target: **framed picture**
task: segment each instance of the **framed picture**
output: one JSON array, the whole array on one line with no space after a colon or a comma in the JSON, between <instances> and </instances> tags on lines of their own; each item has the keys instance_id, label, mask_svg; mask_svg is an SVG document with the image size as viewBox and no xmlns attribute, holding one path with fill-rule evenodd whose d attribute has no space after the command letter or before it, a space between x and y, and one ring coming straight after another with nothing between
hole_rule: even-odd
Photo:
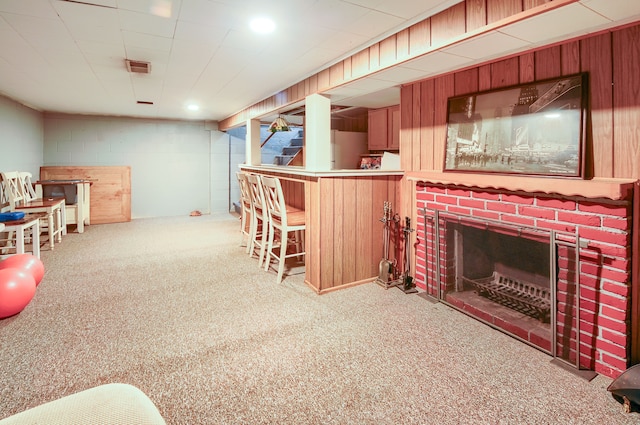
<instances>
[{"instance_id":1,"label":"framed picture","mask_svg":"<svg viewBox=\"0 0 640 425\"><path fill-rule=\"evenodd\" d=\"M447 133L444 171L454 171L553 176L582 177L584 167L584 151L587 74L583 73L549 80L540 81L502 89L448 98Z\"/></svg>"},{"instance_id":2,"label":"framed picture","mask_svg":"<svg viewBox=\"0 0 640 425\"><path fill-rule=\"evenodd\" d=\"M360 169L380 169L382 160L382 154L371 154L369 155L361 155L360 164Z\"/></svg>"}]
</instances>

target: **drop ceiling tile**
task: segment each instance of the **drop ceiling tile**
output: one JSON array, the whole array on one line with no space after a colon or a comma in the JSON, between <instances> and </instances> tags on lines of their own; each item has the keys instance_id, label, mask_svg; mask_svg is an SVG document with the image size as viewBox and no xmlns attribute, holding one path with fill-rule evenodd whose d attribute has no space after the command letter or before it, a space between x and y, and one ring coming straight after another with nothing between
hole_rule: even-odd
<instances>
[{"instance_id":1,"label":"drop ceiling tile","mask_svg":"<svg viewBox=\"0 0 640 425\"><path fill-rule=\"evenodd\" d=\"M122 30L169 38L174 36L177 20L175 19L160 17L146 13L142 13L120 10L119 12L120 26Z\"/></svg>"},{"instance_id":2,"label":"drop ceiling tile","mask_svg":"<svg viewBox=\"0 0 640 425\"><path fill-rule=\"evenodd\" d=\"M248 25L241 21L237 15L235 8L231 5L205 0L191 0L183 2L178 19L181 21L197 23L214 27L219 25L223 27L238 27L239 24Z\"/></svg>"},{"instance_id":3,"label":"drop ceiling tile","mask_svg":"<svg viewBox=\"0 0 640 425\"><path fill-rule=\"evenodd\" d=\"M396 66L385 70L381 71L374 74L374 78L381 80L388 81L395 83L403 83L416 80L422 78L423 73L419 70L401 66Z\"/></svg>"},{"instance_id":4,"label":"drop ceiling tile","mask_svg":"<svg viewBox=\"0 0 640 425\"><path fill-rule=\"evenodd\" d=\"M177 22L174 39L197 42L220 44L224 39L229 31L230 27L218 26L220 25L213 26L188 22L180 20Z\"/></svg>"},{"instance_id":5,"label":"drop ceiling tile","mask_svg":"<svg viewBox=\"0 0 640 425\"><path fill-rule=\"evenodd\" d=\"M406 2L384 1L380 2L373 7L377 10L407 19L411 19L417 16L422 16L426 15L431 16L452 6L463 1L464 0L423 0L421 1ZM367 2L367 0L359 0L362 1Z\"/></svg>"},{"instance_id":6,"label":"drop ceiling tile","mask_svg":"<svg viewBox=\"0 0 640 425\"><path fill-rule=\"evenodd\" d=\"M179 12L182 5L182 0L160 0L117 0L118 9L137 12L148 13L155 16L167 18L177 18Z\"/></svg>"},{"instance_id":7,"label":"drop ceiling tile","mask_svg":"<svg viewBox=\"0 0 640 425\"><path fill-rule=\"evenodd\" d=\"M502 33L536 44L557 40L559 38L569 36L575 36L590 32L584 28L600 27L611 23L610 20L588 9L579 3L574 3L540 15L535 16L526 20L512 24L499 30Z\"/></svg>"},{"instance_id":8,"label":"drop ceiling tile","mask_svg":"<svg viewBox=\"0 0 640 425\"><path fill-rule=\"evenodd\" d=\"M490 58L499 55L503 55L518 49L522 49L530 44L525 41L496 31L481 35L445 48L441 49L442 52L449 53L455 55L472 59Z\"/></svg>"},{"instance_id":9,"label":"drop ceiling tile","mask_svg":"<svg viewBox=\"0 0 640 425\"><path fill-rule=\"evenodd\" d=\"M132 48L137 48L153 50L170 53L172 45L172 39L170 38L151 35L127 31L122 31L122 36L127 53Z\"/></svg>"},{"instance_id":10,"label":"drop ceiling tile","mask_svg":"<svg viewBox=\"0 0 640 425\"><path fill-rule=\"evenodd\" d=\"M634 18L640 18L640 1L634 0L620 0L616 1L608 0L581 0L580 2L586 7L612 20L623 20L628 21Z\"/></svg>"},{"instance_id":11,"label":"drop ceiling tile","mask_svg":"<svg viewBox=\"0 0 640 425\"><path fill-rule=\"evenodd\" d=\"M464 66L470 63L470 59L448 53L437 51L420 57L420 58L409 61L402 64L402 67L406 67L423 71L425 76L432 75L452 69Z\"/></svg>"},{"instance_id":12,"label":"drop ceiling tile","mask_svg":"<svg viewBox=\"0 0 640 425\"><path fill-rule=\"evenodd\" d=\"M57 14L51 5L50 0L2 0L0 3L0 12L6 12L23 15L45 18L57 18Z\"/></svg>"},{"instance_id":13,"label":"drop ceiling tile","mask_svg":"<svg viewBox=\"0 0 640 425\"><path fill-rule=\"evenodd\" d=\"M404 19L385 13L373 10L368 12L360 18L349 24L348 31L359 35L366 36L368 39L377 37L382 31L383 33L399 26L404 22Z\"/></svg>"}]
</instances>

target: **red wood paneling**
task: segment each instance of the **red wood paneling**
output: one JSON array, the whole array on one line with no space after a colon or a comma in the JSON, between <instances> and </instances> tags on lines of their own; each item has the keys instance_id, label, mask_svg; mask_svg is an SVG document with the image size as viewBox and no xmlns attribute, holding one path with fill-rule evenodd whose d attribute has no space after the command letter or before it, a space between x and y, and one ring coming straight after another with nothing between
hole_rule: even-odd
<instances>
[{"instance_id":1,"label":"red wood paneling","mask_svg":"<svg viewBox=\"0 0 640 425\"><path fill-rule=\"evenodd\" d=\"M557 45L552 47L551 47L535 52L535 72L536 80L542 80L557 77L561 75L561 47Z\"/></svg>"},{"instance_id":2,"label":"red wood paneling","mask_svg":"<svg viewBox=\"0 0 640 425\"><path fill-rule=\"evenodd\" d=\"M486 0L466 0L466 20L467 32L472 31L483 26L487 24L487 19Z\"/></svg>"},{"instance_id":3,"label":"red wood paneling","mask_svg":"<svg viewBox=\"0 0 640 425\"><path fill-rule=\"evenodd\" d=\"M519 60L519 77L520 83L523 83L535 81L535 54L532 52L520 55Z\"/></svg>"},{"instance_id":4,"label":"red wood paneling","mask_svg":"<svg viewBox=\"0 0 640 425\"><path fill-rule=\"evenodd\" d=\"M585 166L587 175L606 177L613 177L613 124L612 101L612 75L611 36L608 32L600 35L581 40L581 66L583 71L589 72L589 82L590 124L587 134L587 154Z\"/></svg>"},{"instance_id":5,"label":"red wood paneling","mask_svg":"<svg viewBox=\"0 0 640 425\"><path fill-rule=\"evenodd\" d=\"M409 29L409 54L414 56L426 52L430 48L431 42L431 23L430 19L427 19L411 26Z\"/></svg>"},{"instance_id":6,"label":"red wood paneling","mask_svg":"<svg viewBox=\"0 0 640 425\"><path fill-rule=\"evenodd\" d=\"M487 0L487 22L491 23L518 13L522 11L522 0Z\"/></svg>"},{"instance_id":7,"label":"red wood paneling","mask_svg":"<svg viewBox=\"0 0 640 425\"><path fill-rule=\"evenodd\" d=\"M419 124L420 132L420 142L421 146L420 153L422 170L432 170L436 169L434 162L434 108L435 96L434 79L420 82L421 92L421 104L422 106L420 115L421 119Z\"/></svg>"},{"instance_id":8,"label":"red wood paneling","mask_svg":"<svg viewBox=\"0 0 640 425\"><path fill-rule=\"evenodd\" d=\"M435 46L440 45L459 35L464 34L466 28L465 19L465 3L463 2L435 15L431 19L431 31L432 45Z\"/></svg>"},{"instance_id":9,"label":"red wood paneling","mask_svg":"<svg viewBox=\"0 0 640 425\"><path fill-rule=\"evenodd\" d=\"M622 29L613 33L612 43L613 49L613 72L614 90L613 94L614 120L614 142L613 146L614 156L613 177L625 177L640 178L640 79L637 74L640 67L640 26L636 26Z\"/></svg>"}]
</instances>

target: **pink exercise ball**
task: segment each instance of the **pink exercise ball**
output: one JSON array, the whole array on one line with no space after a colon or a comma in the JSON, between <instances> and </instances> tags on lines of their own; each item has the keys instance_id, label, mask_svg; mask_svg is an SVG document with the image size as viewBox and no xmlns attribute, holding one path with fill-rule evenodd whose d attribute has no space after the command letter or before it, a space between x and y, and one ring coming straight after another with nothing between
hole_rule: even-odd
<instances>
[{"instance_id":1,"label":"pink exercise ball","mask_svg":"<svg viewBox=\"0 0 640 425\"><path fill-rule=\"evenodd\" d=\"M36 291L36 284L32 275L27 272L14 268L5 268L0 270L0 319L15 315L23 310L27 306L34 296Z\"/></svg>"},{"instance_id":2,"label":"pink exercise ball","mask_svg":"<svg viewBox=\"0 0 640 425\"><path fill-rule=\"evenodd\" d=\"M5 260L0 261L0 269L11 268L16 268L24 271L33 276L36 286L39 285L44 275L45 270L42 261L32 254L17 254L6 258Z\"/></svg>"}]
</instances>

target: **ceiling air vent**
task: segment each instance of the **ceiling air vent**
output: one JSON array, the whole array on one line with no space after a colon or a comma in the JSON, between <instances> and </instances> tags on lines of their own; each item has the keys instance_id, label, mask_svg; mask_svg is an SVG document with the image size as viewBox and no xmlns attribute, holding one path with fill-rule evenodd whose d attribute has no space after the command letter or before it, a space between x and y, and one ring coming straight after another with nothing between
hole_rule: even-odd
<instances>
[{"instance_id":1,"label":"ceiling air vent","mask_svg":"<svg viewBox=\"0 0 640 425\"><path fill-rule=\"evenodd\" d=\"M125 62L126 62L127 70L132 73L136 73L149 74L151 69L151 65L150 62L137 61L126 59Z\"/></svg>"}]
</instances>

